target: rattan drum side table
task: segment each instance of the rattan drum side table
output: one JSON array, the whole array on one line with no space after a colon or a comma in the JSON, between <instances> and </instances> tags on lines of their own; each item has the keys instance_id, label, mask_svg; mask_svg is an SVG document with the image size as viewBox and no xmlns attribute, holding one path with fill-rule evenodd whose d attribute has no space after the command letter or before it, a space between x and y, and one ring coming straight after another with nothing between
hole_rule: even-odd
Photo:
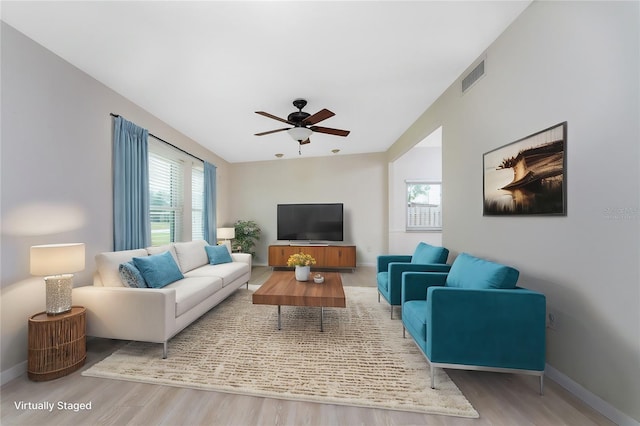
<instances>
[{"instance_id":1,"label":"rattan drum side table","mask_svg":"<svg viewBox=\"0 0 640 426\"><path fill-rule=\"evenodd\" d=\"M44 311L29 317L28 330L28 365L27 370L29 379L36 381L43 381L50 380L64 376L78 369L83 366L86 358L86 308L74 305L70 311L57 315L47 315Z\"/></svg>"}]
</instances>

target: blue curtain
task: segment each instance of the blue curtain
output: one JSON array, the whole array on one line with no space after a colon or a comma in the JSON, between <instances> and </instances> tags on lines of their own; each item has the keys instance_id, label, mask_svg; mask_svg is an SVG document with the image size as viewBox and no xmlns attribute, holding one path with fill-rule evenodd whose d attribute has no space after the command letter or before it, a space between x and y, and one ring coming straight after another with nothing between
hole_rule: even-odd
<instances>
[{"instance_id":1,"label":"blue curtain","mask_svg":"<svg viewBox=\"0 0 640 426\"><path fill-rule=\"evenodd\" d=\"M149 209L148 139L148 131L120 117L115 118L113 155L114 171L114 251L143 248L151 245L151 239Z\"/></svg>"},{"instance_id":2,"label":"blue curtain","mask_svg":"<svg viewBox=\"0 0 640 426\"><path fill-rule=\"evenodd\" d=\"M216 166L205 161L204 164L204 205L203 214L204 238L211 244L215 245L217 242L217 233L216 229L217 225L216 218Z\"/></svg>"}]
</instances>

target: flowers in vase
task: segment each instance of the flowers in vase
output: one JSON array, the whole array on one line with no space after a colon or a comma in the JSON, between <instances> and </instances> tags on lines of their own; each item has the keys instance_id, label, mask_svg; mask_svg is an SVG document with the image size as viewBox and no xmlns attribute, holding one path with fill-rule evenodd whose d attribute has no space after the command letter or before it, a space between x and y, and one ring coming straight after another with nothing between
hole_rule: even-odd
<instances>
[{"instance_id":1,"label":"flowers in vase","mask_svg":"<svg viewBox=\"0 0 640 426\"><path fill-rule=\"evenodd\" d=\"M315 265L316 261L311 255L303 253L295 253L290 256L287 262L287 266L291 267L296 266L308 266Z\"/></svg>"}]
</instances>

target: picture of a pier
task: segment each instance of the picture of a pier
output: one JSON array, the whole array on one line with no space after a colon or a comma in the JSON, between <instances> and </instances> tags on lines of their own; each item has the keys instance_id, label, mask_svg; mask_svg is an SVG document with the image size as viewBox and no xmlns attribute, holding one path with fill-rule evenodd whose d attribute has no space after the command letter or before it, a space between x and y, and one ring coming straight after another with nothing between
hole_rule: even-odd
<instances>
[{"instance_id":1,"label":"picture of a pier","mask_svg":"<svg viewBox=\"0 0 640 426\"><path fill-rule=\"evenodd\" d=\"M565 183L566 167L566 147L567 123L564 122L484 154L483 158L484 174L484 215L566 215L566 187Z\"/></svg>"}]
</instances>

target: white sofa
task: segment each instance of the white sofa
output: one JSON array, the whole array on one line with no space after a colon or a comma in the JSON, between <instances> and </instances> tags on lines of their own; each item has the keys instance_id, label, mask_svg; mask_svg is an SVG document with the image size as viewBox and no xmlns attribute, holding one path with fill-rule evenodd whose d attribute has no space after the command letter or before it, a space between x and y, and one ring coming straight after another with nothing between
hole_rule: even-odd
<instances>
[{"instance_id":1,"label":"white sofa","mask_svg":"<svg viewBox=\"0 0 640 426\"><path fill-rule=\"evenodd\" d=\"M93 285L73 288L73 304L86 307L87 313L87 335L105 338L163 343L163 358L167 358L167 341L243 285L248 283L251 273L251 254L232 253L233 262L211 265L205 247L206 241L193 241L143 249L101 253L96 256L96 271ZM167 252L171 253L184 277L162 288L136 288L126 287L120 279L119 265L130 261L135 257L140 257Z\"/></svg>"}]
</instances>

